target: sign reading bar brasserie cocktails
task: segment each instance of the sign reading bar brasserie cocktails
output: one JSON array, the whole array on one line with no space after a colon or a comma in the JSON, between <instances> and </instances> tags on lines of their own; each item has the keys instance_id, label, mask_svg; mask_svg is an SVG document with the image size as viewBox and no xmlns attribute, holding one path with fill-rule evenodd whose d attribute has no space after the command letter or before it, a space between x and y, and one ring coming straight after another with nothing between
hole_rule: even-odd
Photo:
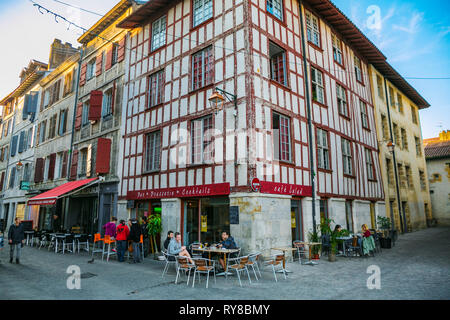
<instances>
[{"instance_id":1,"label":"sign reading bar brasserie cocktails","mask_svg":"<svg viewBox=\"0 0 450 320\"><path fill-rule=\"evenodd\" d=\"M127 194L127 200L152 199L165 198L199 197L204 196L226 195L230 194L230 183L221 183L219 184L213 184L197 186L192 186L169 188L153 189L149 190L137 191L129 191Z\"/></svg>"}]
</instances>

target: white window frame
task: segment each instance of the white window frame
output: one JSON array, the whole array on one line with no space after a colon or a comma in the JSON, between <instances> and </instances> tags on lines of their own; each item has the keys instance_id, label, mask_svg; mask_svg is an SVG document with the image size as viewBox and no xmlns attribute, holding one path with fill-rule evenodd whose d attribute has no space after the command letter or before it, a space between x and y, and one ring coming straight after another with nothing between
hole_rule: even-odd
<instances>
[{"instance_id":1,"label":"white window frame","mask_svg":"<svg viewBox=\"0 0 450 320\"><path fill-rule=\"evenodd\" d=\"M150 133L146 134L145 139L145 149L144 168L144 172L151 172L160 170L161 150L161 131L155 131Z\"/></svg>"},{"instance_id":2,"label":"white window frame","mask_svg":"<svg viewBox=\"0 0 450 320\"><path fill-rule=\"evenodd\" d=\"M370 149L366 148L365 149L366 163L367 171L367 175L369 180L374 180L374 165L373 161L372 152Z\"/></svg>"},{"instance_id":3,"label":"white window frame","mask_svg":"<svg viewBox=\"0 0 450 320\"><path fill-rule=\"evenodd\" d=\"M152 28L151 47L151 51L154 51L161 47L165 45L166 41L167 20L166 16L163 16L158 19L152 23Z\"/></svg>"},{"instance_id":4,"label":"white window frame","mask_svg":"<svg viewBox=\"0 0 450 320\"><path fill-rule=\"evenodd\" d=\"M213 17L213 1L211 0L193 0L193 27L195 27Z\"/></svg>"},{"instance_id":5,"label":"white window frame","mask_svg":"<svg viewBox=\"0 0 450 320\"><path fill-rule=\"evenodd\" d=\"M344 138L341 138L342 162L343 160L343 173L347 175L353 175L352 151L351 145L351 141L348 140Z\"/></svg>"},{"instance_id":6,"label":"white window frame","mask_svg":"<svg viewBox=\"0 0 450 320\"><path fill-rule=\"evenodd\" d=\"M325 94L323 80L323 75L321 71L313 67L311 67L311 75L312 89L312 93L314 93L314 88L315 90L316 94L316 98L315 100L313 95L313 100L322 104L325 104Z\"/></svg>"},{"instance_id":7,"label":"white window frame","mask_svg":"<svg viewBox=\"0 0 450 320\"><path fill-rule=\"evenodd\" d=\"M86 79L87 81L95 77L96 63L96 58L92 58L87 64L86 71Z\"/></svg>"},{"instance_id":8,"label":"white window frame","mask_svg":"<svg viewBox=\"0 0 450 320\"><path fill-rule=\"evenodd\" d=\"M342 45L342 41L334 34L332 34L332 38L333 54L334 61L335 61L340 64L343 65L343 61L342 48L341 50Z\"/></svg>"},{"instance_id":9,"label":"white window frame","mask_svg":"<svg viewBox=\"0 0 450 320\"><path fill-rule=\"evenodd\" d=\"M191 164L208 164L212 163L213 159L213 129L214 124L212 114L204 117L197 119L191 121L191 149L191 157L190 155ZM205 125L204 123L206 120L211 121L211 128L205 132ZM209 138L209 141L206 139Z\"/></svg>"},{"instance_id":10,"label":"white window frame","mask_svg":"<svg viewBox=\"0 0 450 320\"><path fill-rule=\"evenodd\" d=\"M273 152L274 160L291 162L292 158L291 145L291 131L290 122L291 122L290 118L281 114L274 112L272 115L272 121L273 143ZM282 120L287 121L287 129L288 133L287 136L287 140L288 158L283 158L282 153L282 145L281 124ZM274 124L275 117L279 118L278 120L279 128L277 129L274 128ZM276 153L278 156L277 158ZM286 142L283 143L286 144Z\"/></svg>"},{"instance_id":11,"label":"white window frame","mask_svg":"<svg viewBox=\"0 0 450 320\"><path fill-rule=\"evenodd\" d=\"M331 169L330 165L329 152L328 137L328 133L327 131L320 128L317 128L317 150L318 164L318 168L322 169L329 170Z\"/></svg>"},{"instance_id":12,"label":"white window frame","mask_svg":"<svg viewBox=\"0 0 450 320\"><path fill-rule=\"evenodd\" d=\"M320 42L321 38L320 36L320 32L319 21L317 17L307 10L305 13L307 30L307 37L308 41L314 44L318 47L321 47Z\"/></svg>"},{"instance_id":13,"label":"white window frame","mask_svg":"<svg viewBox=\"0 0 450 320\"><path fill-rule=\"evenodd\" d=\"M339 113L347 117L349 117L349 115L346 97L346 91L344 87L337 83L336 84L337 101Z\"/></svg>"},{"instance_id":14,"label":"white window frame","mask_svg":"<svg viewBox=\"0 0 450 320\"><path fill-rule=\"evenodd\" d=\"M108 116L112 115L112 111L113 95L113 88L109 88L103 92L102 105L102 118L108 117Z\"/></svg>"},{"instance_id":15,"label":"white window frame","mask_svg":"<svg viewBox=\"0 0 450 320\"><path fill-rule=\"evenodd\" d=\"M85 126L89 124L89 100L84 103L83 102L82 113L82 126Z\"/></svg>"},{"instance_id":16,"label":"white window frame","mask_svg":"<svg viewBox=\"0 0 450 320\"><path fill-rule=\"evenodd\" d=\"M354 56L354 66L356 79L360 82L363 83L362 70L362 62L360 58L355 55Z\"/></svg>"},{"instance_id":17,"label":"white window frame","mask_svg":"<svg viewBox=\"0 0 450 320\"><path fill-rule=\"evenodd\" d=\"M266 3L266 7L267 11L273 15L280 20L283 21L283 0L267 0Z\"/></svg>"},{"instance_id":18,"label":"white window frame","mask_svg":"<svg viewBox=\"0 0 450 320\"><path fill-rule=\"evenodd\" d=\"M361 120L363 128L369 129L369 121L367 109L367 105L364 101L360 100L359 100L361 112Z\"/></svg>"}]
</instances>

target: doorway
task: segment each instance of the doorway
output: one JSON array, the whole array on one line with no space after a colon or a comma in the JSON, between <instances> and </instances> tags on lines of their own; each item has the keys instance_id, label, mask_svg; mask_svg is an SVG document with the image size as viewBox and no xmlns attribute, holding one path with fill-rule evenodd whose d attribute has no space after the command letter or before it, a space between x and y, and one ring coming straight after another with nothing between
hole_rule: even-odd
<instances>
[{"instance_id":1,"label":"doorway","mask_svg":"<svg viewBox=\"0 0 450 320\"><path fill-rule=\"evenodd\" d=\"M292 201L291 199L291 223L292 237L292 241L298 240L303 241L304 241L303 230L303 218L302 211L301 200L297 200L293 199Z\"/></svg>"},{"instance_id":2,"label":"doorway","mask_svg":"<svg viewBox=\"0 0 450 320\"><path fill-rule=\"evenodd\" d=\"M345 205L346 211L346 222L347 230L351 232L352 233L354 233L353 221L352 206L352 200L346 200L346 207Z\"/></svg>"}]
</instances>

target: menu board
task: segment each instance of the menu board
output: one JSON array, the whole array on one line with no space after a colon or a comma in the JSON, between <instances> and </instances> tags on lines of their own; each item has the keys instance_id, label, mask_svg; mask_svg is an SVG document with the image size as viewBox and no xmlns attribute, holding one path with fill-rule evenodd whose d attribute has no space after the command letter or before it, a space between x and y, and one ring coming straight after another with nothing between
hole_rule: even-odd
<instances>
[{"instance_id":1,"label":"menu board","mask_svg":"<svg viewBox=\"0 0 450 320\"><path fill-rule=\"evenodd\" d=\"M229 218L230 224L239 224L239 206L230 206L229 209Z\"/></svg>"}]
</instances>

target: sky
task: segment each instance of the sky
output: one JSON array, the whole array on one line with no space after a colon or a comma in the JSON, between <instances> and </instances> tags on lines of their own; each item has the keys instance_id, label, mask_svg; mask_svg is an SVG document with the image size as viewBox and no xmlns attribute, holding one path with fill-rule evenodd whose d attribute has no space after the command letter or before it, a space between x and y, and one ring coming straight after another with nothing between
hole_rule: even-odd
<instances>
[{"instance_id":1,"label":"sky","mask_svg":"<svg viewBox=\"0 0 450 320\"><path fill-rule=\"evenodd\" d=\"M391 65L430 103L431 107L420 111L423 138L436 137L441 130L450 129L450 79L407 79L411 78L450 78L450 0L413 0L409 1L389 0L332 0L335 5L382 51ZM2 46L0 53L0 97L3 98L19 85L19 72L33 59L48 63L49 47L55 38L78 47L77 39L81 34L80 30L61 21L57 23L52 15L40 13L30 0L0 0L0 42ZM101 14L107 13L119 0L32 0L87 29L101 17L97 15L76 9L61 3L63 2Z\"/></svg>"}]
</instances>

